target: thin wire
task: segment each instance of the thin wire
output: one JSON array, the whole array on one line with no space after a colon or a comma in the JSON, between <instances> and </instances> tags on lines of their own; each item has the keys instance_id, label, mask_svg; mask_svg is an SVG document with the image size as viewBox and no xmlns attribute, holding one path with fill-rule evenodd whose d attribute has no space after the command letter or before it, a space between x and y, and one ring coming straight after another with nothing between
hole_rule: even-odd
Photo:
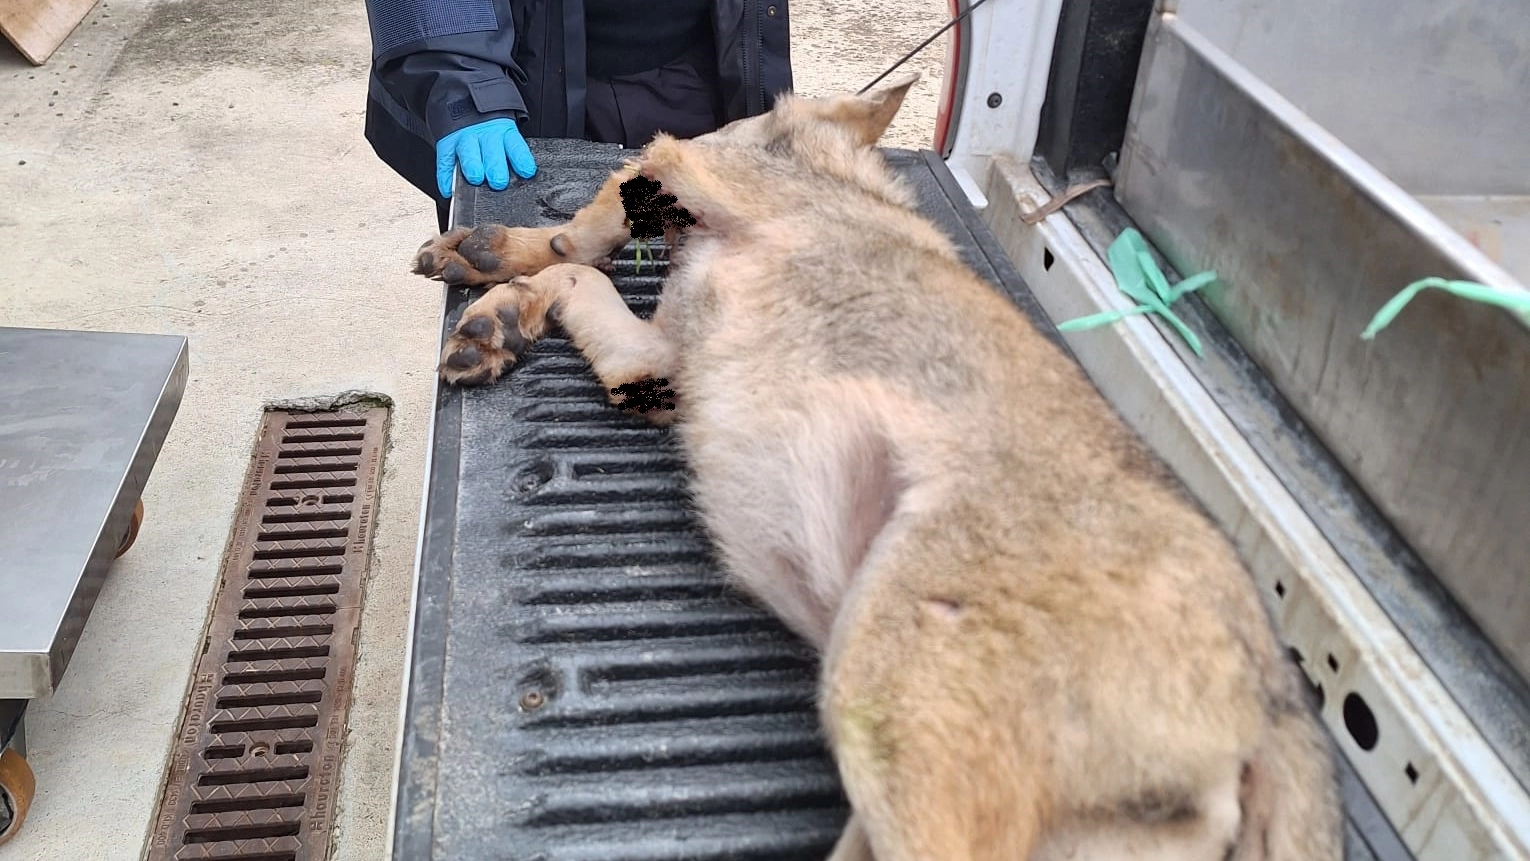
<instances>
[{"instance_id":1,"label":"thin wire","mask_svg":"<svg viewBox=\"0 0 1530 861\"><path fill-rule=\"evenodd\" d=\"M857 95L862 95L942 35L965 19L974 11L989 0L976 0L968 9L954 18L919 45L905 55L859 91Z\"/></svg>"}]
</instances>

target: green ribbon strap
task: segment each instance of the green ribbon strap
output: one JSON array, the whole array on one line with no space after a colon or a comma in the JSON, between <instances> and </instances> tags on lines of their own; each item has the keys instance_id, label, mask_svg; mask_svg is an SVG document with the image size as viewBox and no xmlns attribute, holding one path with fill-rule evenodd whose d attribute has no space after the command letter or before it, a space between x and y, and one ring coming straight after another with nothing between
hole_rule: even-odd
<instances>
[{"instance_id":1,"label":"green ribbon strap","mask_svg":"<svg viewBox=\"0 0 1530 861\"><path fill-rule=\"evenodd\" d=\"M1135 314L1157 313L1177 330L1197 356L1204 355L1199 339L1168 307L1176 300L1215 281L1218 275L1213 271L1201 272L1184 279L1172 287L1154 260L1143 237L1132 227L1122 232L1110 246L1107 253L1109 265L1121 292L1140 304L1132 309L1107 311L1067 321L1056 327L1063 332L1079 331L1113 323Z\"/></svg>"},{"instance_id":2,"label":"green ribbon strap","mask_svg":"<svg viewBox=\"0 0 1530 861\"><path fill-rule=\"evenodd\" d=\"M1360 336L1365 340L1372 340L1379 331L1387 326L1419 292L1431 288L1444 290L1458 297L1503 308L1519 315L1525 322L1530 323L1530 293L1513 293L1466 281L1452 281L1437 277L1428 277L1408 285L1381 308Z\"/></svg>"}]
</instances>

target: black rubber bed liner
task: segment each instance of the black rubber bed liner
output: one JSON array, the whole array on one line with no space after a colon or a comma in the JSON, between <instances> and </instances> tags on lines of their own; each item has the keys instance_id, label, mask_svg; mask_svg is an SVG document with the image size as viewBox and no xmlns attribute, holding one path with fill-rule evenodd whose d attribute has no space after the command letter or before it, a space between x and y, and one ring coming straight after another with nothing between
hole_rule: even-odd
<instances>
[{"instance_id":1,"label":"black rubber bed liner","mask_svg":"<svg viewBox=\"0 0 1530 861\"><path fill-rule=\"evenodd\" d=\"M813 655L768 614L726 587L688 504L683 463L671 434L611 409L586 363L556 330L505 379L486 388L439 388L434 415L393 839L395 861L701 861L705 859L823 859L831 849L848 812L816 724ZM455 225L561 223L588 200L625 153L608 145L533 141L539 176L499 193L458 185ZM941 161L931 153L892 150L888 158L917 186L923 211L958 242L968 263L1057 339L1055 331ZM1349 859L1408 858L1362 786L1346 773ZM636 266L630 245L612 276L635 312L651 315L666 267L662 259ZM450 289L442 332L449 331L477 291Z\"/></svg>"}]
</instances>

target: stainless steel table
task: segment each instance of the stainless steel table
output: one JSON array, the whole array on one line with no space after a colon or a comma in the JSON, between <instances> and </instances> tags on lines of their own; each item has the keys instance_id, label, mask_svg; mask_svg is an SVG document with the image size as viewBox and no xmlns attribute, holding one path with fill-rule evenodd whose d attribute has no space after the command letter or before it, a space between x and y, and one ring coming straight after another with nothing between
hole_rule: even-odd
<instances>
[{"instance_id":1,"label":"stainless steel table","mask_svg":"<svg viewBox=\"0 0 1530 861\"><path fill-rule=\"evenodd\" d=\"M188 339L176 336L8 328L0 327L0 753L0 778L19 767L17 755L21 717L27 701L50 694L63 676L113 559L130 543L142 514L139 498L179 406L188 374ZM5 786L0 786L0 842L20 823L5 802Z\"/></svg>"},{"instance_id":2,"label":"stainless steel table","mask_svg":"<svg viewBox=\"0 0 1530 861\"><path fill-rule=\"evenodd\" d=\"M0 328L0 698L35 698L51 693L63 674L108 567L128 529L135 506L179 405L187 374L187 342L185 337L27 329Z\"/></svg>"},{"instance_id":3,"label":"stainless steel table","mask_svg":"<svg viewBox=\"0 0 1530 861\"><path fill-rule=\"evenodd\" d=\"M21 722L28 701L54 692L77 645L109 567L136 537L142 507L139 496L174 420L187 380L187 340L182 336L0 327L0 844L16 834L30 804L35 781L26 763Z\"/></svg>"}]
</instances>

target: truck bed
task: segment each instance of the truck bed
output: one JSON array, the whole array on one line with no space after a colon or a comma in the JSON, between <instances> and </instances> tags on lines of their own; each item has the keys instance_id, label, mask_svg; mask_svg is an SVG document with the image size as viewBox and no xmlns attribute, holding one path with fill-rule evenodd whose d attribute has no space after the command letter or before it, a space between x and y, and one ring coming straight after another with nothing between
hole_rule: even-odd
<instances>
[{"instance_id":1,"label":"truck bed","mask_svg":"<svg viewBox=\"0 0 1530 861\"><path fill-rule=\"evenodd\" d=\"M704 859L821 859L829 853L848 811L816 723L813 653L762 609L727 586L687 500L684 465L671 434L609 408L588 366L559 331L539 342L507 378L487 388L437 389L411 637L393 841L396 860L697 861ZM458 184L453 224L541 225L564 221L589 199L626 152L610 146L567 141L533 141L539 176L500 193ZM939 159L931 153L889 149L888 158L918 189L922 210L957 242L967 262L1061 344L1055 330ZM1363 786L1344 768L1348 859L1410 859ZM637 266L630 246L615 263L614 281L634 312L651 315L666 267L663 259ZM447 289L442 338L478 291Z\"/></svg>"}]
</instances>

